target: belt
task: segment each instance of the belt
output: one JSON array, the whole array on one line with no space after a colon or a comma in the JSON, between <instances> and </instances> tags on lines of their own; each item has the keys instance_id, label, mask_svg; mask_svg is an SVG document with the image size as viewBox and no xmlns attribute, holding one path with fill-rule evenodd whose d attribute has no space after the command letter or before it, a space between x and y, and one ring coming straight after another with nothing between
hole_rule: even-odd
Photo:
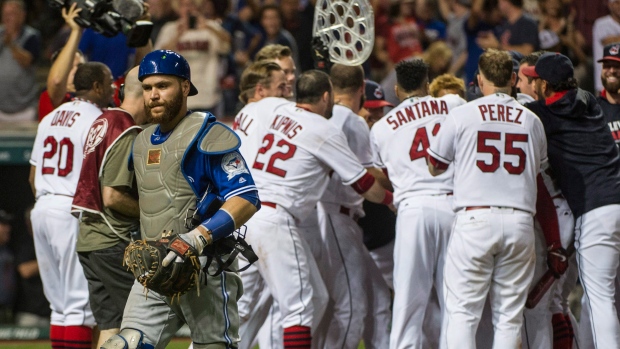
<instances>
[{"instance_id":1,"label":"belt","mask_svg":"<svg viewBox=\"0 0 620 349\"><path fill-rule=\"evenodd\" d=\"M264 206L270 207L272 208L276 208L277 206L277 204L275 203L263 201L261 201L261 205Z\"/></svg>"},{"instance_id":2,"label":"belt","mask_svg":"<svg viewBox=\"0 0 620 349\"><path fill-rule=\"evenodd\" d=\"M475 210L482 209L489 209L492 207L490 206L474 206L470 207L465 207L465 211Z\"/></svg>"}]
</instances>

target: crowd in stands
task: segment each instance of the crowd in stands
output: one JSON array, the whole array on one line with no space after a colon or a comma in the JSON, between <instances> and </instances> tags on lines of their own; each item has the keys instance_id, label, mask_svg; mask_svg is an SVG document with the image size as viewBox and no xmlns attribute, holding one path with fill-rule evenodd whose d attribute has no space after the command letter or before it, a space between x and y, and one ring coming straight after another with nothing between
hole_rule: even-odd
<instances>
[{"instance_id":1,"label":"crowd in stands","mask_svg":"<svg viewBox=\"0 0 620 349\"><path fill-rule=\"evenodd\" d=\"M589 23L577 14L583 0L373 0L372 4L375 16L375 45L372 55L364 65L367 75L375 81L384 81L383 86L392 86L394 79L393 65L401 60L420 55L431 65L431 78L447 73L463 79L466 85L473 82L479 56L487 47L516 51L524 55L539 50L562 52L571 58L582 87L592 91L601 89L600 80L595 78L599 69L590 57L601 55L603 46L620 38L620 1L608 1L609 14L597 20L592 29L592 40L578 29ZM190 100L190 107L195 110L211 111L219 117L233 116L240 107L238 84L241 73L263 46L274 43L290 47L298 73L313 68L311 45L314 10L314 0L146 0L149 18L154 24L149 49L174 49L189 59L201 93ZM0 83L13 88L3 90L0 100L0 121L35 120L67 98L71 98L71 78L47 78L47 85L37 80L37 69L45 70L67 42L71 43L73 28L63 18L58 9L52 8L46 0L12 1L2 3L2 46L9 49L0 51ZM101 61L109 66L120 87L124 73L138 62L145 53L127 46L124 34L109 39L91 29L85 29L78 36L76 52L86 60ZM37 113L37 104L46 102L39 94L46 89L51 90L51 104ZM66 88L53 88L60 83L68 84ZM592 6L590 12L602 12L598 7ZM83 60L76 58L76 64Z\"/></svg>"},{"instance_id":2,"label":"crowd in stands","mask_svg":"<svg viewBox=\"0 0 620 349\"><path fill-rule=\"evenodd\" d=\"M315 0L145 0L147 12L143 16L154 23L150 44L139 48L128 48L124 34L109 39L92 30L79 27L73 20L79 14L74 9L55 10L46 0L6 0L2 3L0 39L0 122L35 121L72 97L75 91L72 74L82 61L100 61L109 66L119 87L125 73L152 49L170 49L181 53L192 66L192 81L201 92L187 101L190 109L211 112L219 118L232 118L241 107L238 84L241 74L262 47L269 44L280 44L290 48L296 66L292 68L297 74L313 68L312 37ZM560 52L571 58L580 87L596 93L601 92L600 65L595 62L602 57L604 45L620 41L620 0L605 0L600 3L584 0L372 0L375 20L375 41L373 53L363 67L371 80L382 82L388 103L399 104L392 89L395 81L394 65L405 58L421 57L429 63L431 81L437 77L438 84L430 85L434 95L441 95L443 90L462 91L473 81L478 67L478 58L486 48L496 48L518 52L524 56L539 50ZM0 209L0 322L19 320L25 303L20 300L22 286L38 277L38 272L25 265L34 259L32 244L27 225L20 223L13 229L16 218ZM34 304L33 309L46 309L47 313L34 314L35 320L49 316L49 308ZM28 292L42 292L40 286L27 286ZM44 297L30 296L37 301L45 301ZM589 12L580 11L589 6Z\"/></svg>"}]
</instances>

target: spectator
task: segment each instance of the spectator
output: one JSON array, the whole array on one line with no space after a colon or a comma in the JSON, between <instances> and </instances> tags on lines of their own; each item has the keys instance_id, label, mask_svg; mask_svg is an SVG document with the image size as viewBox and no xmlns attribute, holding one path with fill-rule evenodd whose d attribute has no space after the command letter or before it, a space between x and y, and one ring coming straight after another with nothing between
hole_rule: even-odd
<instances>
[{"instance_id":1,"label":"spectator","mask_svg":"<svg viewBox=\"0 0 620 349\"><path fill-rule=\"evenodd\" d=\"M149 11L151 15L151 20L153 24L153 28L151 32L151 40L154 44L157 40L158 36L161 29L165 24L169 22L176 21L178 17L172 6L172 2L168 0L147 0L149 7Z\"/></svg>"},{"instance_id":2,"label":"spectator","mask_svg":"<svg viewBox=\"0 0 620 349\"><path fill-rule=\"evenodd\" d=\"M439 7L441 15L447 23L447 43L453 52L453 58L449 72L459 77L464 74L464 66L467 59L467 39L463 29L471 7L471 0L439 0Z\"/></svg>"},{"instance_id":3,"label":"spectator","mask_svg":"<svg viewBox=\"0 0 620 349\"><path fill-rule=\"evenodd\" d=\"M263 40L260 47L263 47L274 44L286 46L291 49L293 59L296 67L299 67L299 60L297 43L290 32L282 28L282 13L278 5L266 5L261 8L259 15L259 20L263 33Z\"/></svg>"},{"instance_id":4,"label":"spectator","mask_svg":"<svg viewBox=\"0 0 620 349\"><path fill-rule=\"evenodd\" d=\"M76 2L69 9L63 8L62 15L66 23L70 28L70 33L67 41L63 48L52 56L52 65L49 72L46 85L47 89L42 92L39 98L39 121L57 107L73 98L75 92L75 88L73 84L73 78L78 65L85 62L84 55L77 49L81 38L83 29L75 22L75 18L79 16L81 9L76 9Z\"/></svg>"},{"instance_id":5,"label":"spectator","mask_svg":"<svg viewBox=\"0 0 620 349\"><path fill-rule=\"evenodd\" d=\"M223 112L222 93L220 85L221 71L221 57L229 54L231 46L230 34L216 21L206 17L208 3L204 0L180 0L178 4L179 19L164 25L155 44L155 49L173 50L186 58L192 68L192 75L199 77L194 83L199 93L195 96L188 99L188 108L194 111L208 111L221 116Z\"/></svg>"},{"instance_id":6,"label":"spectator","mask_svg":"<svg viewBox=\"0 0 620 349\"><path fill-rule=\"evenodd\" d=\"M297 44L299 60L299 64L298 69L303 72L314 68L314 63L312 57L312 46L311 41L313 36L314 6L313 2L309 2L305 6L301 4L301 0L281 0L280 2L283 18L283 27L291 33Z\"/></svg>"},{"instance_id":7,"label":"spectator","mask_svg":"<svg viewBox=\"0 0 620 349\"><path fill-rule=\"evenodd\" d=\"M525 14L523 10L523 0L498 0L498 7L504 19L503 23L495 28L495 33L489 32L485 33L478 38L477 42L483 49L494 48L510 51L516 51L524 55L530 54L534 51L539 49L538 27L534 19Z\"/></svg>"},{"instance_id":8,"label":"spectator","mask_svg":"<svg viewBox=\"0 0 620 349\"><path fill-rule=\"evenodd\" d=\"M9 241L11 240L12 222L12 216L3 210L0 210L0 274L2 282L0 282L0 323L10 322L12 316L11 311L14 303L15 293L15 271L14 256L9 247Z\"/></svg>"},{"instance_id":9,"label":"spectator","mask_svg":"<svg viewBox=\"0 0 620 349\"><path fill-rule=\"evenodd\" d=\"M465 98L465 87L463 79L458 78L451 74L444 74L435 78L431 83L429 87L429 91L431 96L436 98L441 97L447 94L458 94L461 98Z\"/></svg>"},{"instance_id":10,"label":"spectator","mask_svg":"<svg viewBox=\"0 0 620 349\"><path fill-rule=\"evenodd\" d=\"M596 63L602 58L603 48L607 45L618 42L620 42L620 0L608 0L608 6L610 14L606 16L597 19L594 23L592 31L592 36L593 40L592 45L593 59ZM594 63L594 76L597 77L601 75L601 65ZM598 79L595 79L595 88L597 92L601 92L603 88L602 82Z\"/></svg>"},{"instance_id":11,"label":"spectator","mask_svg":"<svg viewBox=\"0 0 620 349\"><path fill-rule=\"evenodd\" d=\"M446 40L446 27L445 23L435 18L436 9L434 1L428 0L418 0L416 3L416 7L415 12L417 21L423 29L423 48L426 49L435 42L439 40Z\"/></svg>"},{"instance_id":12,"label":"spectator","mask_svg":"<svg viewBox=\"0 0 620 349\"><path fill-rule=\"evenodd\" d=\"M474 82L477 69L478 69L478 59L485 49L478 43L478 36L483 37L491 35L495 26L501 19L501 15L497 8L497 0L473 0L471 10L466 22L464 30L467 38L467 50L468 54L465 67L466 84Z\"/></svg>"},{"instance_id":13,"label":"spectator","mask_svg":"<svg viewBox=\"0 0 620 349\"><path fill-rule=\"evenodd\" d=\"M423 30L415 18L415 0L404 0L401 2L393 2L390 6L388 17L381 22L378 22L376 27L380 29L376 32L374 52L375 56L380 62L386 66L388 73L392 70L393 65L404 59L418 55L422 53Z\"/></svg>"},{"instance_id":14,"label":"spectator","mask_svg":"<svg viewBox=\"0 0 620 349\"><path fill-rule=\"evenodd\" d=\"M5 0L2 5L2 26L0 26L0 36L2 40L0 47L5 49L0 50L0 82L3 87L0 99L0 121L28 121L35 120L37 111L36 106L38 87L36 83L36 70L35 64L40 54L40 35L38 31L25 24L26 14L25 3L21 0Z\"/></svg>"},{"instance_id":15,"label":"spectator","mask_svg":"<svg viewBox=\"0 0 620 349\"><path fill-rule=\"evenodd\" d=\"M30 214L32 207L26 211L25 218L26 227L21 233L13 235L16 239L15 250L15 262L17 269L17 295L14 310L14 323L18 326L26 326L49 327L51 310L50 305L44 294L42 282L40 277L38 264L36 258L32 229L30 221Z\"/></svg>"},{"instance_id":16,"label":"spectator","mask_svg":"<svg viewBox=\"0 0 620 349\"><path fill-rule=\"evenodd\" d=\"M423 60L429 65L429 69L428 74L429 81L431 81L440 75L447 73L449 70L453 55L452 51L446 43L442 41L435 41L423 54Z\"/></svg>"},{"instance_id":17,"label":"spectator","mask_svg":"<svg viewBox=\"0 0 620 349\"><path fill-rule=\"evenodd\" d=\"M574 26L575 11L570 9L569 5L564 3L560 0L543 0L540 4L540 11L539 36L541 49L553 52L559 52L570 58L575 68L575 78L581 82L586 78L587 72L586 66L588 58L584 51L585 43L585 39L579 30Z\"/></svg>"}]
</instances>

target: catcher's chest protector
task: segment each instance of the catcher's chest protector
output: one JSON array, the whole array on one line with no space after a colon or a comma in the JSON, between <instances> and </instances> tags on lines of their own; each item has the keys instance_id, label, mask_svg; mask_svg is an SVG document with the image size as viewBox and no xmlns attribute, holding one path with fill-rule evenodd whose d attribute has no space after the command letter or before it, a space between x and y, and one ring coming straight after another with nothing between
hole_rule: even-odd
<instances>
[{"instance_id":1,"label":"catcher's chest protector","mask_svg":"<svg viewBox=\"0 0 620 349\"><path fill-rule=\"evenodd\" d=\"M156 126L151 126L139 134L135 141L133 151L133 159L139 195L141 231L142 237L151 240L159 239L164 230L171 230L175 233L185 233L184 220L187 209L194 205L196 197L181 171L181 161L188 146L204 122L204 114L194 113L186 117L180 122L166 141L161 144L153 145L150 140Z\"/></svg>"}]
</instances>

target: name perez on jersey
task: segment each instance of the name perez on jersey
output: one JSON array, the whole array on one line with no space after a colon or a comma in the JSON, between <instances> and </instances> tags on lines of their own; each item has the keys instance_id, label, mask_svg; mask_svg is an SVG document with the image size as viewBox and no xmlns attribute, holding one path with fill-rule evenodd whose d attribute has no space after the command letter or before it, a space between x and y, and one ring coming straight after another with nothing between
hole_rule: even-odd
<instances>
[{"instance_id":1,"label":"name perez on jersey","mask_svg":"<svg viewBox=\"0 0 620 349\"><path fill-rule=\"evenodd\" d=\"M293 139L299 132L303 130L302 125L298 124L298 122L286 116L280 115L276 115L276 116L269 128L284 134L288 139Z\"/></svg>"},{"instance_id":2,"label":"name perez on jersey","mask_svg":"<svg viewBox=\"0 0 620 349\"><path fill-rule=\"evenodd\" d=\"M429 115L448 114L448 106L446 102L442 100L432 100L430 101L421 101L396 112L394 115L389 116L386 120L392 126L392 130L395 130L401 126L415 120L426 117Z\"/></svg>"},{"instance_id":3,"label":"name perez on jersey","mask_svg":"<svg viewBox=\"0 0 620 349\"><path fill-rule=\"evenodd\" d=\"M478 106L483 121L489 121L508 122L517 124L521 125L522 123L520 119L523 109L511 107L506 105L496 104L484 104ZM516 115L514 119L510 118Z\"/></svg>"}]
</instances>

